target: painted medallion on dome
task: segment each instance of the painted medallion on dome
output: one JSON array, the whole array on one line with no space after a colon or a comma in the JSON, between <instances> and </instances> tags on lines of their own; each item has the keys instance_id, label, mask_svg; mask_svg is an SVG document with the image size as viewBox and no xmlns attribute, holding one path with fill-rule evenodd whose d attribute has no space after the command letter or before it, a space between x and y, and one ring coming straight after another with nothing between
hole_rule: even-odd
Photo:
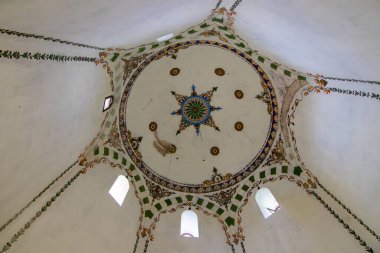
<instances>
[{"instance_id":1,"label":"painted medallion on dome","mask_svg":"<svg viewBox=\"0 0 380 253\"><path fill-rule=\"evenodd\" d=\"M203 93L199 95L197 94L195 85L192 85L192 92L190 96L185 96L177 94L173 91L171 92L175 97L181 108L176 111L174 111L170 114L175 115L180 115L181 119L179 128L176 133L177 135L183 130L187 128L192 125L195 129L198 136L200 133L200 125L205 125L213 128L218 131L220 130L215 123L211 115L211 111L217 111L223 109L220 107L215 107L210 105L213 94L217 89L217 87L213 87L210 91Z\"/></svg>"}]
</instances>

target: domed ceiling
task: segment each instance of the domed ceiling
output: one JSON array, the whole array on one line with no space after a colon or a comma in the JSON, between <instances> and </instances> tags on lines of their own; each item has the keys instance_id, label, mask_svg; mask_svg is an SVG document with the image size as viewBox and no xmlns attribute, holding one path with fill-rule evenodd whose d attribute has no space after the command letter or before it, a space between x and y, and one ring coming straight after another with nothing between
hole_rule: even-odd
<instances>
[{"instance_id":1,"label":"domed ceiling","mask_svg":"<svg viewBox=\"0 0 380 253\"><path fill-rule=\"evenodd\" d=\"M373 252L371 245L380 241L378 234L342 202L313 175L314 170L306 167L303 157L311 155L298 146L308 147L307 138L301 137L303 133L313 134L307 117L298 119L299 115L310 115L314 107L308 110L300 110L299 106L310 94L323 94L327 101L332 93L346 94L380 100L380 95L329 87L332 78L301 72L274 61L254 50L239 36L234 27L236 9L241 1L237 0L227 10L220 0L205 20L164 41L154 42L131 48L100 48L78 43L1 29L2 34L52 41L63 44L100 50L99 57L86 57L11 51L0 51L0 58L45 61L73 61L94 63L104 69L109 78L109 90L113 103L103 114L100 130L87 145L75 163L64 171L0 228L1 233L26 210L57 183L69 178L53 196L45 202L40 210L1 247L2 252L10 250L12 246L59 197L80 177L87 174L91 185L91 169L101 164L120 169L120 173L126 175L131 185L129 196L136 197L139 205L137 226L133 252L148 252L151 241L155 241L156 228L165 214L190 208L216 222L224 233L228 252L246 252L245 245L248 225L243 210L252 199L254 192L264 186L281 181L289 182L308 195L307 213L314 212L317 208L326 209L323 218L328 215L344 231L339 236L362 250ZM301 216L294 208L284 205L295 216ZM278 186L272 187L279 190L283 196L287 194ZM292 197L301 198L297 193L291 192ZM358 80L363 82L379 84L379 82ZM102 178L111 177L102 171ZM291 224L293 229L298 231L297 224ZM255 220L254 224L263 222Z\"/></svg>"},{"instance_id":2,"label":"domed ceiling","mask_svg":"<svg viewBox=\"0 0 380 253\"><path fill-rule=\"evenodd\" d=\"M330 93L325 87L327 82L318 76L299 72L277 63L249 48L248 44L238 36L232 28L235 11L217 7L206 20L163 42L156 42L131 49L110 49L101 53L97 63L102 65L110 76L115 103L107 117L99 139L95 139L92 146L82 157L83 164L106 162L114 166L129 166L127 172L132 180L142 207L138 237L153 238L153 231L162 214L175 211L180 208L193 206L204 213L215 217L222 225L229 244L234 251L234 245L243 245L244 236L241 225L241 212L253 190L259 185L284 179L294 182L311 195L317 187L316 179L300 160L292 126L292 119L296 106L293 102L301 99L306 93L319 92ZM315 85L308 85L309 80Z\"/></svg>"},{"instance_id":3,"label":"domed ceiling","mask_svg":"<svg viewBox=\"0 0 380 253\"><path fill-rule=\"evenodd\" d=\"M169 188L187 192L196 192L211 191L207 188L212 185L214 190L225 188L243 179L258 167L267 155L273 143L278 126L278 110L276 96L271 82L265 72L249 55L223 43L206 40L192 40L173 44L151 54L131 76L126 85L121 98L119 124L124 146L139 169L149 178ZM224 176L214 179L217 184L210 182L212 173L215 169ZM261 93L270 94L268 102L257 98ZM175 53L175 59L167 56Z\"/></svg>"}]
</instances>

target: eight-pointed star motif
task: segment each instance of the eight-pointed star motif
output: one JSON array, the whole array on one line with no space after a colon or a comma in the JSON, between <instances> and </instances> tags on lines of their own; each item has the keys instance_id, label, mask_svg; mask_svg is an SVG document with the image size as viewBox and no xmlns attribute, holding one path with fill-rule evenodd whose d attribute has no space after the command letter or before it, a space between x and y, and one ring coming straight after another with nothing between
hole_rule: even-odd
<instances>
[{"instance_id":1,"label":"eight-pointed star motif","mask_svg":"<svg viewBox=\"0 0 380 253\"><path fill-rule=\"evenodd\" d=\"M221 110L222 108L218 106L218 107L211 106L210 104L213 94L217 89L217 87L213 87L212 90L206 92L199 95L197 94L195 85L193 83L192 88L192 92L190 96L185 96L177 94L173 91L171 92L175 97L181 108L176 111L174 111L170 114L175 115L180 115L181 119L179 128L176 133L177 135L183 130L192 125L195 127L198 136L200 132L200 125L206 125L214 128L215 130L220 131L213 119L211 115L211 111Z\"/></svg>"}]
</instances>

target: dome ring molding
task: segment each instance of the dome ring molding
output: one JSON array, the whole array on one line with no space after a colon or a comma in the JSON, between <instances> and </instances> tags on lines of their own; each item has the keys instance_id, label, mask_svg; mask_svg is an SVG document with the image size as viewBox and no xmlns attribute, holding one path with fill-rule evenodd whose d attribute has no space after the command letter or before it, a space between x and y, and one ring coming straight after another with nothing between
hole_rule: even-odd
<instances>
[{"instance_id":1,"label":"dome ring molding","mask_svg":"<svg viewBox=\"0 0 380 253\"><path fill-rule=\"evenodd\" d=\"M206 40L194 40L181 42L168 46L156 52L141 63L131 76L126 85L121 98L119 110L119 126L121 138L128 154L139 170L151 180L165 187L176 191L192 193L201 193L217 191L227 188L236 184L244 179L257 169L264 161L271 149L279 126L278 118L278 105L275 91L270 79L261 67L246 53L239 50L234 47L218 42ZM173 51L187 48L191 46L211 46L226 50L239 57L244 61L249 64L258 75L270 94L271 99L269 104L272 108L270 118L270 124L266 139L260 150L250 162L245 167L235 174L228 180L216 183L210 186L206 186L202 184L192 184L180 183L160 175L148 166L136 153L128 139L126 134L128 130L126 119L127 104L129 96L135 81L147 66L152 62L160 59L164 56L170 56Z\"/></svg>"}]
</instances>

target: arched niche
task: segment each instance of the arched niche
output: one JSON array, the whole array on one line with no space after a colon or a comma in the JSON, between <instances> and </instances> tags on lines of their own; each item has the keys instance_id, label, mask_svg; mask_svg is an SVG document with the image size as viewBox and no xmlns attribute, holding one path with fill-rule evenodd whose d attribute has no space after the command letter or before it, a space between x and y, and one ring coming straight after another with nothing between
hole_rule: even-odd
<instances>
[{"instance_id":1,"label":"arched niche","mask_svg":"<svg viewBox=\"0 0 380 253\"><path fill-rule=\"evenodd\" d=\"M266 219L280 209L280 206L276 199L273 195L269 188L265 188L263 187L258 190L255 195L256 204L259 206L261 212L265 219Z\"/></svg>"},{"instance_id":2,"label":"arched niche","mask_svg":"<svg viewBox=\"0 0 380 253\"><path fill-rule=\"evenodd\" d=\"M199 238L199 230L198 217L196 213L190 209L182 212L181 217L181 226L180 235L184 237Z\"/></svg>"},{"instance_id":3,"label":"arched niche","mask_svg":"<svg viewBox=\"0 0 380 253\"><path fill-rule=\"evenodd\" d=\"M178 208L174 213L169 212L162 214L156 228L153 233L155 239L149 243L148 252L163 253L169 252L188 253L198 252L201 253L208 253L212 248L212 252L231 253L231 247L226 242L226 237L222 225L213 217L205 214L201 211L194 208L191 209L196 212L198 218L199 232L199 238L188 238L180 236L181 216L183 211L187 209Z\"/></svg>"},{"instance_id":4,"label":"arched niche","mask_svg":"<svg viewBox=\"0 0 380 253\"><path fill-rule=\"evenodd\" d=\"M120 206L122 206L123 203L127 194L128 194L130 186L129 182L126 176L124 175L118 175L115 180L110 189L108 192L119 205Z\"/></svg>"}]
</instances>

